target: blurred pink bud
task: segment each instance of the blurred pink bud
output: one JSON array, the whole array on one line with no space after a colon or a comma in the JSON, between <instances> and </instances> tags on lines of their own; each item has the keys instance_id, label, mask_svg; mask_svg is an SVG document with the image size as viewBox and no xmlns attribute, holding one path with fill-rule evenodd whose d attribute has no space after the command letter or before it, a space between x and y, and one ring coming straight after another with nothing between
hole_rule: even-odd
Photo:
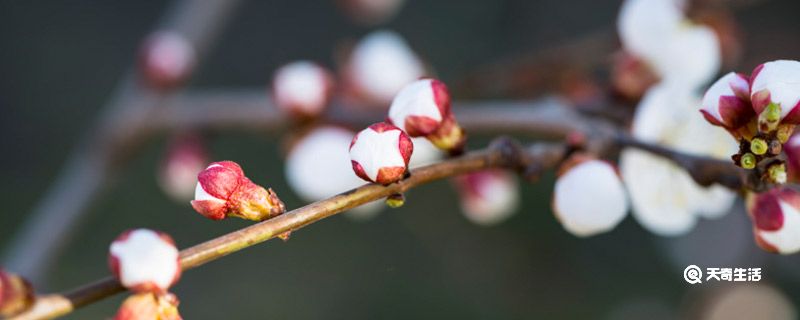
<instances>
[{"instance_id":1,"label":"blurred pink bud","mask_svg":"<svg viewBox=\"0 0 800 320\"><path fill-rule=\"evenodd\" d=\"M148 293L140 293L130 296L123 302L113 320L180 320L182 319L178 311L178 306L179 302L177 298L174 294L155 294L147 292Z\"/></svg>"},{"instance_id":2,"label":"blurred pink bud","mask_svg":"<svg viewBox=\"0 0 800 320\"><path fill-rule=\"evenodd\" d=\"M10 317L25 311L31 307L34 301L34 294L31 285L23 278L15 274L7 272L0 267L0 316L5 317Z\"/></svg>"},{"instance_id":3,"label":"blurred pink bud","mask_svg":"<svg viewBox=\"0 0 800 320\"><path fill-rule=\"evenodd\" d=\"M503 222L517 210L519 203L519 190L515 176L503 170L487 170L467 174L456 177L454 181L460 196L461 209L468 219L474 223L481 225L494 225Z\"/></svg>"},{"instance_id":4,"label":"blurred pink bud","mask_svg":"<svg viewBox=\"0 0 800 320\"><path fill-rule=\"evenodd\" d=\"M325 68L310 61L296 61L279 68L275 73L272 86L273 95L276 105L284 111L294 116L312 118L317 116L322 113L329 103L333 89L333 78L330 73Z\"/></svg>"},{"instance_id":5,"label":"blurred pink bud","mask_svg":"<svg viewBox=\"0 0 800 320\"><path fill-rule=\"evenodd\" d=\"M751 84L750 91L752 104L754 109L757 114L761 114L770 104L775 104L780 107L780 119L782 123L789 124L800 124L800 112L797 107L800 102L800 62L792 60L776 60L759 65L753 72L751 76Z\"/></svg>"},{"instance_id":6,"label":"blurred pink bud","mask_svg":"<svg viewBox=\"0 0 800 320\"><path fill-rule=\"evenodd\" d=\"M795 135L791 136L785 144L783 144L783 150L786 155L786 168L788 171L788 180L791 182L800 182L800 135Z\"/></svg>"},{"instance_id":7,"label":"blurred pink bud","mask_svg":"<svg viewBox=\"0 0 800 320\"><path fill-rule=\"evenodd\" d=\"M747 198L747 205L748 213L753 223L754 236L758 245L765 250L769 252L784 254L791 254L800 251L800 194L792 189L784 187L780 187L758 194L749 194Z\"/></svg>"},{"instance_id":8,"label":"blurred pink bud","mask_svg":"<svg viewBox=\"0 0 800 320\"><path fill-rule=\"evenodd\" d=\"M181 272L178 250L175 246L173 239L165 233L147 229L132 229L124 232L113 241L109 249L109 263L111 271L123 286L135 292L144 292L165 293L179 279Z\"/></svg>"},{"instance_id":9,"label":"blurred pink bud","mask_svg":"<svg viewBox=\"0 0 800 320\"><path fill-rule=\"evenodd\" d=\"M159 171L159 184L164 192L177 201L184 201L191 200L195 189L198 173L203 170L206 163L208 163L206 149L200 137L194 134L187 134L177 136L170 142Z\"/></svg>"},{"instance_id":10,"label":"blurred pink bud","mask_svg":"<svg viewBox=\"0 0 800 320\"><path fill-rule=\"evenodd\" d=\"M140 54L140 63L141 73L149 86L160 89L171 89L182 83L190 74L194 66L196 57L196 53L191 43L182 35L173 31L159 31L148 37L145 41Z\"/></svg>"},{"instance_id":11,"label":"blurred pink bud","mask_svg":"<svg viewBox=\"0 0 800 320\"><path fill-rule=\"evenodd\" d=\"M566 161L560 169L555 185L554 197L552 203L554 213L565 229L574 235L581 237L590 236L609 231L622 221L628 210L628 201L626 192L615 167L606 161L599 160L580 154L576 154Z\"/></svg>"},{"instance_id":12,"label":"blurred pink bud","mask_svg":"<svg viewBox=\"0 0 800 320\"><path fill-rule=\"evenodd\" d=\"M730 130L734 130L746 124L756 116L750 104L750 95L748 79L743 75L732 72L730 72L715 82L706 92L703 98L701 112L707 121L714 125L720 126Z\"/></svg>"},{"instance_id":13,"label":"blurred pink bud","mask_svg":"<svg viewBox=\"0 0 800 320\"><path fill-rule=\"evenodd\" d=\"M388 121L402 129L412 137L425 137L440 149L458 153L463 147L466 137L451 111L451 105L449 93L444 83L435 79L421 79L406 85L397 95L392 102L389 112Z\"/></svg>"},{"instance_id":14,"label":"blurred pink bud","mask_svg":"<svg viewBox=\"0 0 800 320\"><path fill-rule=\"evenodd\" d=\"M285 210L285 206L271 189L266 189L254 183L245 176L240 166L232 161L213 162L197 176L197 185L195 189L195 200L191 201L192 207L199 213L213 220L220 220L232 216L249 220L260 221L282 214Z\"/></svg>"},{"instance_id":15,"label":"blurred pink bud","mask_svg":"<svg viewBox=\"0 0 800 320\"><path fill-rule=\"evenodd\" d=\"M405 0L339 0L338 2L350 17L356 21L361 23L373 25L388 21L391 18L396 15L396 14L402 6Z\"/></svg>"},{"instance_id":16,"label":"blurred pink bud","mask_svg":"<svg viewBox=\"0 0 800 320\"><path fill-rule=\"evenodd\" d=\"M425 73L424 65L402 37L393 31L375 31L364 37L353 49L344 71L348 89L355 96L365 104L379 106L384 108L404 86L422 77Z\"/></svg>"},{"instance_id":17,"label":"blurred pink bud","mask_svg":"<svg viewBox=\"0 0 800 320\"><path fill-rule=\"evenodd\" d=\"M413 144L409 136L399 128L388 123L383 122L374 124L356 134L350 145L350 155L353 170L358 176L367 181L383 184L389 184L401 180L406 172L413 149Z\"/></svg>"},{"instance_id":18,"label":"blurred pink bud","mask_svg":"<svg viewBox=\"0 0 800 320\"><path fill-rule=\"evenodd\" d=\"M611 79L613 88L617 94L631 101L637 101L641 99L647 90L658 82L660 78L650 66L643 60L626 51L622 51L615 55L611 75Z\"/></svg>"}]
</instances>

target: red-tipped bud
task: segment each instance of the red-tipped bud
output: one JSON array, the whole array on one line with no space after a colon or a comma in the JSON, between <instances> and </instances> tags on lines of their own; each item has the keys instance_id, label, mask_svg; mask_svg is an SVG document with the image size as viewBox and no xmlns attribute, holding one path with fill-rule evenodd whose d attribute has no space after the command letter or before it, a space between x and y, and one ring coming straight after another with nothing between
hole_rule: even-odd
<instances>
[{"instance_id":1,"label":"red-tipped bud","mask_svg":"<svg viewBox=\"0 0 800 320\"><path fill-rule=\"evenodd\" d=\"M279 68L275 73L272 86L273 95L276 105L285 112L297 117L313 118L322 113L329 103L333 89L333 78L330 72L318 64L308 61L297 61Z\"/></svg>"},{"instance_id":2,"label":"red-tipped bud","mask_svg":"<svg viewBox=\"0 0 800 320\"><path fill-rule=\"evenodd\" d=\"M554 196L552 204L554 213L565 229L576 236L585 237L609 231L622 221L628 210L628 201L626 192L615 167L606 161L598 160L577 153L569 159L561 168L555 186Z\"/></svg>"},{"instance_id":3,"label":"red-tipped bud","mask_svg":"<svg viewBox=\"0 0 800 320\"><path fill-rule=\"evenodd\" d=\"M474 223L481 225L494 225L503 222L517 210L519 203L519 190L515 176L503 170L486 170L459 176L454 179L455 184L460 196L461 209L468 219Z\"/></svg>"},{"instance_id":4,"label":"red-tipped bud","mask_svg":"<svg viewBox=\"0 0 800 320\"><path fill-rule=\"evenodd\" d=\"M758 194L749 194L747 200L747 209L753 224L754 234L757 244L765 250L773 253L790 254L800 251L800 194L792 189L782 187Z\"/></svg>"},{"instance_id":5,"label":"red-tipped bud","mask_svg":"<svg viewBox=\"0 0 800 320\"><path fill-rule=\"evenodd\" d=\"M27 281L21 277L15 274L9 273L0 268L0 316L9 317L20 313L27 310L34 303L34 296L33 289Z\"/></svg>"},{"instance_id":6,"label":"red-tipped bud","mask_svg":"<svg viewBox=\"0 0 800 320\"><path fill-rule=\"evenodd\" d=\"M706 92L703 98L701 112L707 121L714 125L720 126L730 130L734 130L746 124L755 117L755 113L752 108L749 101L750 96L748 79L742 75L732 72L727 74L715 82Z\"/></svg>"},{"instance_id":7,"label":"red-tipped bud","mask_svg":"<svg viewBox=\"0 0 800 320\"><path fill-rule=\"evenodd\" d=\"M285 210L284 204L271 189L266 189L254 183L245 176L240 166L233 161L222 161L211 164L196 177L198 181L195 190L195 200L191 201L192 207L199 213L213 220L220 220L230 216L249 220L260 221L282 214Z\"/></svg>"},{"instance_id":8,"label":"red-tipped bud","mask_svg":"<svg viewBox=\"0 0 800 320\"><path fill-rule=\"evenodd\" d=\"M159 184L164 192L177 201L186 201L191 200L195 189L198 173L203 170L207 160L207 151L200 137L194 134L177 135L169 145L159 171Z\"/></svg>"},{"instance_id":9,"label":"red-tipped bud","mask_svg":"<svg viewBox=\"0 0 800 320\"><path fill-rule=\"evenodd\" d=\"M384 122L374 124L358 133L351 142L349 151L353 170L358 176L367 181L383 184L388 184L401 180L407 169L410 158L413 152L413 144L409 136L396 126Z\"/></svg>"},{"instance_id":10,"label":"red-tipped bud","mask_svg":"<svg viewBox=\"0 0 800 320\"><path fill-rule=\"evenodd\" d=\"M760 117L760 122L769 122L768 131L773 130L778 122L786 124L800 124L800 112L797 107L800 102L800 62L791 60L776 60L759 65L752 73L750 90L752 105L755 111Z\"/></svg>"},{"instance_id":11,"label":"red-tipped bud","mask_svg":"<svg viewBox=\"0 0 800 320\"><path fill-rule=\"evenodd\" d=\"M452 114L449 93L444 83L435 79L421 79L407 85L396 95L391 105L388 118L390 122L404 130L412 137L419 137L424 136L440 149L449 151L460 150L465 142L465 135Z\"/></svg>"},{"instance_id":12,"label":"red-tipped bud","mask_svg":"<svg viewBox=\"0 0 800 320\"><path fill-rule=\"evenodd\" d=\"M388 21L391 18L397 13L402 6L405 0L339 0L338 2L352 19L360 23L373 25Z\"/></svg>"},{"instance_id":13,"label":"red-tipped bud","mask_svg":"<svg viewBox=\"0 0 800 320\"><path fill-rule=\"evenodd\" d=\"M179 253L172 238L164 233L147 229L132 229L124 232L111 243L109 250L109 264L112 272L122 285L135 292L145 292L164 293L179 279L181 272L179 260Z\"/></svg>"},{"instance_id":14,"label":"red-tipped bud","mask_svg":"<svg viewBox=\"0 0 800 320\"><path fill-rule=\"evenodd\" d=\"M425 73L424 65L401 36L391 31L376 31L366 36L355 46L347 63L345 73L349 91L359 100L366 104L384 107L391 102L392 98L406 85L422 77Z\"/></svg>"},{"instance_id":15,"label":"red-tipped bud","mask_svg":"<svg viewBox=\"0 0 800 320\"><path fill-rule=\"evenodd\" d=\"M180 320L182 319L178 311L178 306L179 302L176 296L171 294L138 293L127 298L120 307L115 315L114 320Z\"/></svg>"},{"instance_id":16,"label":"red-tipped bud","mask_svg":"<svg viewBox=\"0 0 800 320\"><path fill-rule=\"evenodd\" d=\"M782 148L786 155L786 168L788 171L788 180L791 182L800 182L800 135L792 135L789 139L783 146Z\"/></svg>"},{"instance_id":17,"label":"red-tipped bud","mask_svg":"<svg viewBox=\"0 0 800 320\"><path fill-rule=\"evenodd\" d=\"M194 66L196 57L196 53L193 47L185 37L177 32L169 31L160 31L153 34L146 39L140 54L140 63L141 73L149 86L160 89L170 89L182 83L190 74Z\"/></svg>"}]
</instances>

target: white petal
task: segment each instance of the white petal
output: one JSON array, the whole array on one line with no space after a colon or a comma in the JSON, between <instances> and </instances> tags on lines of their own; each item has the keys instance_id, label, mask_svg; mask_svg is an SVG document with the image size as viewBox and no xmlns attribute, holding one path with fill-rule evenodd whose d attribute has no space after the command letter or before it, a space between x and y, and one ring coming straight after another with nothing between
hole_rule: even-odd
<instances>
[{"instance_id":1,"label":"white petal","mask_svg":"<svg viewBox=\"0 0 800 320\"><path fill-rule=\"evenodd\" d=\"M685 18L681 9L683 1L667 0L626 0L621 7L617 22L618 30L624 47L630 52L637 56L648 59L664 50L664 40L682 23Z\"/></svg>"},{"instance_id":2,"label":"white petal","mask_svg":"<svg viewBox=\"0 0 800 320\"><path fill-rule=\"evenodd\" d=\"M644 58L651 63L657 74L659 74L664 82L670 82L676 85L682 85L689 89L696 89L707 83L718 73L721 62L721 56L718 39L713 30L704 26L682 26L661 40L664 44L664 48L656 52L653 56Z\"/></svg>"},{"instance_id":3,"label":"white petal","mask_svg":"<svg viewBox=\"0 0 800 320\"><path fill-rule=\"evenodd\" d=\"M719 98L725 96L736 96L732 86L742 87L746 88L748 86L747 82L735 73L734 72L730 72L715 82L706 92L703 97L702 104L702 109L709 113L718 120L722 121L722 117L719 111Z\"/></svg>"},{"instance_id":4,"label":"white petal","mask_svg":"<svg viewBox=\"0 0 800 320\"><path fill-rule=\"evenodd\" d=\"M225 200L217 198L211 195L203 189L202 185L198 182L195 188L195 197L194 199L199 201L202 200L210 200L214 201L225 202Z\"/></svg>"},{"instance_id":5,"label":"white petal","mask_svg":"<svg viewBox=\"0 0 800 320\"><path fill-rule=\"evenodd\" d=\"M405 167L405 162L399 150L399 140L402 132L399 130L391 130L378 133L370 128L368 128L358 133L358 139L350 150L350 158L361 165L368 177L373 181L377 179L380 168L401 167Z\"/></svg>"},{"instance_id":6,"label":"white petal","mask_svg":"<svg viewBox=\"0 0 800 320\"><path fill-rule=\"evenodd\" d=\"M624 188L614 169L607 163L597 160L592 160L576 165L557 179L555 187L554 203L556 214L565 229L577 236L589 236L608 231L612 229L624 218L628 208L628 203Z\"/></svg>"},{"instance_id":7,"label":"white petal","mask_svg":"<svg viewBox=\"0 0 800 320\"><path fill-rule=\"evenodd\" d=\"M395 125L405 130L405 119L409 116L422 116L430 118L437 121L442 121L442 116L436 102L431 79L422 79L407 85L396 95L389 110L389 117Z\"/></svg>"},{"instance_id":8,"label":"white petal","mask_svg":"<svg viewBox=\"0 0 800 320\"><path fill-rule=\"evenodd\" d=\"M462 202L461 207L466 217L475 224L488 226L497 224L504 221L517 211L519 204L519 191L516 179L510 174L504 173L504 176L495 176L482 180L477 187L479 195L466 196L462 197Z\"/></svg>"},{"instance_id":9,"label":"white petal","mask_svg":"<svg viewBox=\"0 0 800 320\"><path fill-rule=\"evenodd\" d=\"M757 231L764 240L774 246L782 254L791 254L800 251L800 212L792 206L780 200L780 207L784 217L783 225L778 231L769 231L759 230Z\"/></svg>"},{"instance_id":10,"label":"white petal","mask_svg":"<svg viewBox=\"0 0 800 320\"><path fill-rule=\"evenodd\" d=\"M388 103L405 85L414 81L423 76L424 70L422 63L405 41L396 33L389 31L376 31L368 35L357 44L352 54L351 66L353 79L360 88L376 98Z\"/></svg>"},{"instance_id":11,"label":"white petal","mask_svg":"<svg viewBox=\"0 0 800 320\"><path fill-rule=\"evenodd\" d=\"M325 70L313 63L308 61L297 61L282 67L276 71L274 82L274 88L277 101L282 105L290 105L302 108L304 112L312 114L318 112L324 106L327 94L328 86L327 76Z\"/></svg>"},{"instance_id":12,"label":"white petal","mask_svg":"<svg viewBox=\"0 0 800 320\"><path fill-rule=\"evenodd\" d=\"M152 282L163 289L168 288L178 271L178 251L174 246L160 238L156 232L145 229L138 229L131 232L126 240L113 242L110 248L110 253L119 260L120 282L127 287L131 287L148 282Z\"/></svg>"},{"instance_id":13,"label":"white petal","mask_svg":"<svg viewBox=\"0 0 800 320\"><path fill-rule=\"evenodd\" d=\"M751 94L755 94L764 89L769 90L771 101L781 105L782 117L786 116L800 101L800 62L791 60L779 60L765 63L761 71L753 80Z\"/></svg>"}]
</instances>

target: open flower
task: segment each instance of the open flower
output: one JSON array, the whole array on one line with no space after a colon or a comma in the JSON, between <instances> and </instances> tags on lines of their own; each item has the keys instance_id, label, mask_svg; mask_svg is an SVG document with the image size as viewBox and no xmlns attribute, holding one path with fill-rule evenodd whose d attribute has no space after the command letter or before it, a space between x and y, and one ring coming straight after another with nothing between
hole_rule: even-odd
<instances>
[{"instance_id":1,"label":"open flower","mask_svg":"<svg viewBox=\"0 0 800 320\"><path fill-rule=\"evenodd\" d=\"M212 163L197 176L198 181L195 191L195 200L191 201L192 207L199 213L213 220L220 220L232 216L249 220L260 221L282 214L285 210L285 206L271 189L266 189L254 183L245 176L240 166L231 160Z\"/></svg>"},{"instance_id":2,"label":"open flower","mask_svg":"<svg viewBox=\"0 0 800 320\"><path fill-rule=\"evenodd\" d=\"M701 112L708 122L714 125L720 126L730 131L733 131L745 125L756 116L750 104L750 95L748 79L743 75L732 72L730 72L715 82L706 92L703 98Z\"/></svg>"},{"instance_id":3,"label":"open flower","mask_svg":"<svg viewBox=\"0 0 800 320\"><path fill-rule=\"evenodd\" d=\"M112 271L122 285L131 290L138 292L145 292L164 293L180 278L181 270L179 260L179 253L172 238L164 233L147 229L135 229L124 232L113 241L109 249L109 264Z\"/></svg>"},{"instance_id":4,"label":"open flower","mask_svg":"<svg viewBox=\"0 0 800 320\"><path fill-rule=\"evenodd\" d=\"M294 116L311 118L317 116L323 112L331 97L333 86L333 78L330 73L326 69L319 65L309 61L295 61L280 68L276 71L273 79L272 90L275 102L278 107L288 113Z\"/></svg>"},{"instance_id":5,"label":"open flower","mask_svg":"<svg viewBox=\"0 0 800 320\"><path fill-rule=\"evenodd\" d=\"M425 73L424 65L401 36L394 32L383 30L373 32L364 37L354 48L345 69L345 74L349 88L355 96L366 103L385 107L404 86L422 77Z\"/></svg>"},{"instance_id":6,"label":"open flower","mask_svg":"<svg viewBox=\"0 0 800 320\"><path fill-rule=\"evenodd\" d=\"M750 90L752 105L755 111L759 116L759 129L763 132L769 132L775 130L780 123L793 125L800 124L800 112L798 106L800 102L800 62L791 60L775 60L758 66L751 75L751 86Z\"/></svg>"},{"instance_id":7,"label":"open flower","mask_svg":"<svg viewBox=\"0 0 800 320\"><path fill-rule=\"evenodd\" d=\"M622 221L628 211L628 201L624 187L614 166L607 162L579 154L573 156L562 165L555 186L552 204L554 213L565 229L576 236L583 237L590 236L609 231Z\"/></svg>"},{"instance_id":8,"label":"open flower","mask_svg":"<svg viewBox=\"0 0 800 320\"><path fill-rule=\"evenodd\" d=\"M800 194L791 189L783 187L758 194L749 194L747 200L748 213L753 222L753 229L757 244L765 250L771 252L783 254L790 254L800 251Z\"/></svg>"},{"instance_id":9,"label":"open flower","mask_svg":"<svg viewBox=\"0 0 800 320\"><path fill-rule=\"evenodd\" d=\"M517 210L519 203L519 190L515 176L503 170L485 170L454 177L455 188L459 191L461 210L471 222L481 225L494 225L506 220Z\"/></svg>"},{"instance_id":10,"label":"open flower","mask_svg":"<svg viewBox=\"0 0 800 320\"><path fill-rule=\"evenodd\" d=\"M353 139L350 146L350 154L353 170L358 176L367 181L383 184L388 184L398 181L403 178L413 151L413 144L409 136L399 128L388 123L383 122L374 124L358 133Z\"/></svg>"},{"instance_id":11,"label":"open flower","mask_svg":"<svg viewBox=\"0 0 800 320\"><path fill-rule=\"evenodd\" d=\"M735 198L735 194L721 186L716 185L706 188L697 184L686 171L669 161L641 150L624 149L620 157L620 168L623 179L628 189L633 209L632 214L642 226L658 235L678 235L688 232L695 224L697 217L715 218L726 214ZM659 84L649 90L637 108L633 121L631 133L635 138L648 142L662 145L685 153L726 159L737 149L737 144L722 128L711 126L698 115L699 99L683 86L672 86L665 84Z\"/></svg>"},{"instance_id":12,"label":"open flower","mask_svg":"<svg viewBox=\"0 0 800 320\"><path fill-rule=\"evenodd\" d=\"M9 317L20 313L28 309L34 303L34 294L31 285L24 279L18 275L6 271L0 268L0 316Z\"/></svg>"},{"instance_id":13,"label":"open flower","mask_svg":"<svg viewBox=\"0 0 800 320\"><path fill-rule=\"evenodd\" d=\"M179 303L177 297L173 294L155 294L148 292L135 294L129 297L124 301L118 310L113 320L182 320L177 308Z\"/></svg>"},{"instance_id":14,"label":"open flower","mask_svg":"<svg viewBox=\"0 0 800 320\"><path fill-rule=\"evenodd\" d=\"M201 138L195 134L183 134L177 136L170 142L160 168L158 178L159 185L164 192L172 198L181 202L191 200L194 192L198 173L202 171L207 161L207 152Z\"/></svg>"},{"instance_id":15,"label":"open flower","mask_svg":"<svg viewBox=\"0 0 800 320\"><path fill-rule=\"evenodd\" d=\"M196 57L196 53L190 42L182 35L173 31L160 31L153 34L146 39L140 54L140 66L143 77L147 84L155 88L162 89L169 89L178 85L188 77L194 66Z\"/></svg>"},{"instance_id":16,"label":"open flower","mask_svg":"<svg viewBox=\"0 0 800 320\"><path fill-rule=\"evenodd\" d=\"M285 172L288 185L304 200L310 202L318 201L363 185L364 181L357 176L352 170L352 166L348 149L355 133L345 128L329 125L325 125L313 129L297 140L290 148L285 162L286 168ZM348 210L345 214L354 218L366 218L374 216L384 206L381 200ZM412 159L418 155L415 151Z\"/></svg>"},{"instance_id":17,"label":"open flower","mask_svg":"<svg viewBox=\"0 0 800 320\"><path fill-rule=\"evenodd\" d=\"M425 137L442 150L461 150L465 141L465 134L456 121L451 109L450 97L446 86L441 82L435 79L421 79L406 85L397 95L392 102L388 118L391 123L401 128L412 137Z\"/></svg>"}]
</instances>

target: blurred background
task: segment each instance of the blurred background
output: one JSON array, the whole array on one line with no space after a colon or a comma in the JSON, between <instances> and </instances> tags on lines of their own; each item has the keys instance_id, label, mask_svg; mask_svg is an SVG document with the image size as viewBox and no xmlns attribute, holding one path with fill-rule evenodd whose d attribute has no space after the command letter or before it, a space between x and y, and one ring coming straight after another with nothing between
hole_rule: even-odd
<instances>
[{"instance_id":1,"label":"blurred background","mask_svg":"<svg viewBox=\"0 0 800 320\"><path fill-rule=\"evenodd\" d=\"M612 232L581 240L564 231L549 209L554 175L548 174L536 184L521 184L522 203L516 213L502 224L486 227L470 223L459 210L457 196L448 181L440 181L408 192L406 205L361 222L337 215L294 233L290 242L269 241L186 273L173 290L181 298L181 312L186 319L363 319L449 318L470 319L620 319L725 318L757 309L752 318L791 318L797 315L800 293L800 257L769 255L756 247L745 212L741 208L716 221L702 220L689 235L669 239L650 234L629 217ZM467 84L476 72L599 32L613 34L620 1L568 0L406 1L391 19L374 25L355 22L335 1L250 1L243 1L188 84L189 88L263 88L265 95L274 70L290 61L309 58L335 70L337 49L380 27L399 32L453 90L454 98L489 99L495 91L473 92ZM0 204L0 248L5 248L31 209L57 175L70 151L92 125L119 80L135 61L141 43L171 3L165 1L29 1L0 0ZM47 282L35 286L57 292L107 275L107 246L123 229L146 227L169 232L183 248L246 226L249 222L234 220L215 222L199 217L188 204L173 201L158 188L157 173L169 136L160 136L146 143L125 169L114 176L55 260ZM800 24L795 22L800 2L791 0L737 1L733 11L743 46L736 70L750 70L762 61L783 58L797 59L800 54ZM242 163L249 177L276 190L290 209L304 204L288 187L284 176L280 137L256 131L220 131L208 141L212 159L230 159ZM681 274L688 264L715 267L760 267L764 278L758 283L687 285ZM119 295L71 314L65 319L97 319L112 316L125 295ZM532 90L500 98L534 98ZM470 142L478 148L492 137L476 137Z\"/></svg>"}]
</instances>

